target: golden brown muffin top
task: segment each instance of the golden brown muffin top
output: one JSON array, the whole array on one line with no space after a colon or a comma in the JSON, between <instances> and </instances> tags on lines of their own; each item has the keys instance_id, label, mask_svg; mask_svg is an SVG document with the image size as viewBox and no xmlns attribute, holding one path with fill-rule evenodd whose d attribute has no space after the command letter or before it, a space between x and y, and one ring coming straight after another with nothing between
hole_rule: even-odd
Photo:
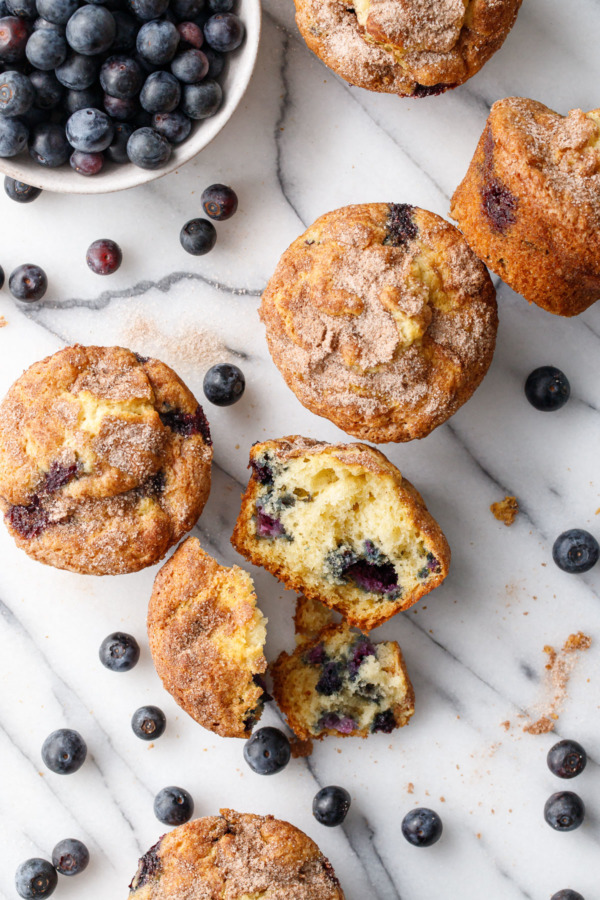
<instances>
[{"instance_id":1,"label":"golden brown muffin top","mask_svg":"<svg viewBox=\"0 0 600 900\"><path fill-rule=\"evenodd\" d=\"M235 900L259 896L265 900L343 900L344 896L332 866L309 837L292 825L272 817L238 813L224 808L219 816L201 818L179 827L167 834L140 861L137 873L132 882L130 896L140 900Z\"/></svg>"},{"instance_id":2,"label":"golden brown muffin top","mask_svg":"<svg viewBox=\"0 0 600 900\"><path fill-rule=\"evenodd\" d=\"M402 440L421 436L447 417L446 408L466 381L479 381L493 354L497 323L495 292L484 265L479 261L457 229L433 213L403 204L365 204L342 208L320 217L283 255L264 294L260 314L265 323L271 354L300 400L312 410L329 416L348 431L335 415L360 422L381 417L382 436L352 433L373 440Z\"/></svg>"}]
</instances>

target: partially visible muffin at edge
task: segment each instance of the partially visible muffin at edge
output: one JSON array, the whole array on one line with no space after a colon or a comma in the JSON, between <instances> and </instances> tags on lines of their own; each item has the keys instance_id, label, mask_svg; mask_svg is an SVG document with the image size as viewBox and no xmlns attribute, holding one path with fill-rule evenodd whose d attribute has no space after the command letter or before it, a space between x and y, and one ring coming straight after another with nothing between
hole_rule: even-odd
<instances>
[{"instance_id":1,"label":"partially visible muffin at edge","mask_svg":"<svg viewBox=\"0 0 600 900\"><path fill-rule=\"evenodd\" d=\"M188 537L157 574L148 610L148 636L154 664L165 688L188 714L204 727L224 737L248 738L260 715L266 697L262 675L268 666L263 652L266 637L266 620L258 607L250 575L238 566L224 567L203 550L197 538Z\"/></svg>"},{"instance_id":2,"label":"partially visible muffin at edge","mask_svg":"<svg viewBox=\"0 0 600 900\"><path fill-rule=\"evenodd\" d=\"M521 0L349 0L295 0L297 25L309 48L331 69L351 84L371 90L419 98L438 94L462 84L478 72L488 59L500 48L514 24L521 4Z\"/></svg>"},{"instance_id":3,"label":"partially visible muffin at edge","mask_svg":"<svg viewBox=\"0 0 600 900\"><path fill-rule=\"evenodd\" d=\"M87 347L78 345L66 348L31 366L13 385L0 405L0 506L8 529L18 546L40 562L79 573L101 575L135 572L158 561L196 522L209 495L212 445L208 423L197 400L172 369L156 359L145 359L121 347Z\"/></svg>"},{"instance_id":4,"label":"partially visible muffin at edge","mask_svg":"<svg viewBox=\"0 0 600 900\"><path fill-rule=\"evenodd\" d=\"M260 310L271 356L289 386L307 409L327 418L351 436L374 442L401 442L424 437L466 403L485 375L493 357L498 322L495 291L486 269L467 244L459 230L435 214L406 204L373 203L344 207L319 217L283 254L264 293Z\"/></svg>"},{"instance_id":5,"label":"partially visible muffin at edge","mask_svg":"<svg viewBox=\"0 0 600 900\"><path fill-rule=\"evenodd\" d=\"M533 99L510 97L498 101L493 106L468 171L452 198L451 214L457 221L471 247L490 268L527 300L552 313L563 316L574 316L585 310L600 297L600 109L586 113L576 108L565 117Z\"/></svg>"}]
</instances>

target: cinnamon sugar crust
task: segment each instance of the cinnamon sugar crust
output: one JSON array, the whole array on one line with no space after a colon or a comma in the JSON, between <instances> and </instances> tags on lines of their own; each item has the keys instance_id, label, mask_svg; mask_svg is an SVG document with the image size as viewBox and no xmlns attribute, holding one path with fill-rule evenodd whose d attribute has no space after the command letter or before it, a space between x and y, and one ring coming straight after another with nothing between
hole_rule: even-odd
<instances>
[{"instance_id":1,"label":"cinnamon sugar crust","mask_svg":"<svg viewBox=\"0 0 600 900\"><path fill-rule=\"evenodd\" d=\"M571 316L581 313L600 297L600 109L586 113L579 109L571 110L565 118L539 102L525 98L509 97L494 103L467 174L452 198L451 214L457 221L471 247L490 268L527 300L556 315Z\"/></svg>"},{"instance_id":2,"label":"cinnamon sugar crust","mask_svg":"<svg viewBox=\"0 0 600 900\"><path fill-rule=\"evenodd\" d=\"M79 573L100 575L133 572L155 563L196 523L209 494L212 448L208 424L199 403L173 370L158 360L141 358L125 348L75 346L67 348L31 366L13 385L0 405L0 506L8 529L18 546L40 562Z\"/></svg>"},{"instance_id":3,"label":"cinnamon sugar crust","mask_svg":"<svg viewBox=\"0 0 600 900\"><path fill-rule=\"evenodd\" d=\"M163 837L140 861L136 875L131 884L129 897L138 900L241 900L245 898L260 898L266 900L344 900L344 894L331 865L311 839L296 827L273 817L238 813L222 808L220 816L200 818L176 828Z\"/></svg>"},{"instance_id":4,"label":"cinnamon sugar crust","mask_svg":"<svg viewBox=\"0 0 600 900\"><path fill-rule=\"evenodd\" d=\"M516 20L522 0L350 0L296 0L296 23L309 48L340 76L350 83L374 91L394 93L404 96L422 97L438 94L463 83L475 74L501 46Z\"/></svg>"},{"instance_id":5,"label":"cinnamon sugar crust","mask_svg":"<svg viewBox=\"0 0 600 900\"><path fill-rule=\"evenodd\" d=\"M484 265L479 261L457 229L433 213L403 204L365 204L345 207L322 216L285 251L263 295L260 313L272 358L298 399L312 412L328 418L350 435L377 443L422 438L445 421L472 395L487 371L494 352L497 326L495 291Z\"/></svg>"},{"instance_id":6,"label":"cinnamon sugar crust","mask_svg":"<svg viewBox=\"0 0 600 900\"><path fill-rule=\"evenodd\" d=\"M263 652L266 635L266 620L258 608L250 576L238 566L228 568L220 565L203 550L197 538L186 539L158 573L149 604L147 624L150 648L155 666L165 688L189 715L206 728L224 737L248 738L261 713L265 697L261 676L268 666Z\"/></svg>"}]
</instances>

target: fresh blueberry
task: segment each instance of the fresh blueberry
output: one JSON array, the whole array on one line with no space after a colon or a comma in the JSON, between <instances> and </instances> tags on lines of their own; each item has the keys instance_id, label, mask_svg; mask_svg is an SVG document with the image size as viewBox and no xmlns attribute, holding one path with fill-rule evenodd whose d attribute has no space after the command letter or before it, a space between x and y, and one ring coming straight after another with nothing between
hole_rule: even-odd
<instances>
[{"instance_id":1,"label":"fresh blueberry","mask_svg":"<svg viewBox=\"0 0 600 900\"><path fill-rule=\"evenodd\" d=\"M204 27L204 34L206 42L215 50L226 53L237 49L241 44L245 35L245 27L241 19L233 13L220 13L210 17Z\"/></svg>"},{"instance_id":2,"label":"fresh blueberry","mask_svg":"<svg viewBox=\"0 0 600 900\"><path fill-rule=\"evenodd\" d=\"M225 67L226 57L217 51L207 46L203 50L208 61L209 65L207 76L211 79L216 79L220 77Z\"/></svg>"},{"instance_id":3,"label":"fresh blueberry","mask_svg":"<svg viewBox=\"0 0 600 900\"><path fill-rule=\"evenodd\" d=\"M23 20L14 16L6 16L0 19L0 61L6 63L18 62L24 58L25 54L25 50L29 35L29 29L27 23Z\"/></svg>"},{"instance_id":4,"label":"fresh blueberry","mask_svg":"<svg viewBox=\"0 0 600 900\"><path fill-rule=\"evenodd\" d=\"M79 770L85 761L87 754L87 747L85 741L77 731L69 729L60 729L51 733L44 741L41 753L44 764L54 773L64 775L71 774Z\"/></svg>"},{"instance_id":5,"label":"fresh blueberry","mask_svg":"<svg viewBox=\"0 0 600 900\"><path fill-rule=\"evenodd\" d=\"M202 11L204 6L204 0L171 0L170 9L178 22L190 21L195 19Z\"/></svg>"},{"instance_id":6,"label":"fresh blueberry","mask_svg":"<svg viewBox=\"0 0 600 900\"><path fill-rule=\"evenodd\" d=\"M111 47L112 51L120 52L133 50L136 45L136 39L139 28L139 22L127 13L120 10L111 12L116 24L116 34Z\"/></svg>"},{"instance_id":7,"label":"fresh blueberry","mask_svg":"<svg viewBox=\"0 0 600 900\"><path fill-rule=\"evenodd\" d=\"M89 177L99 174L103 167L104 163L104 157L102 153L96 152L84 152L76 149L72 154L69 160L71 168L79 174Z\"/></svg>"},{"instance_id":8,"label":"fresh blueberry","mask_svg":"<svg viewBox=\"0 0 600 900\"><path fill-rule=\"evenodd\" d=\"M181 245L186 252L197 256L204 255L212 250L215 245L217 237L216 230L213 224L205 219L196 218L189 221L182 228L180 234L180 241Z\"/></svg>"},{"instance_id":9,"label":"fresh blueberry","mask_svg":"<svg viewBox=\"0 0 600 900\"><path fill-rule=\"evenodd\" d=\"M112 56L104 62L100 70L100 83L104 91L111 96L123 100L134 98L139 93L144 82L144 74L136 61L130 57L122 56Z\"/></svg>"},{"instance_id":10,"label":"fresh blueberry","mask_svg":"<svg viewBox=\"0 0 600 900\"><path fill-rule=\"evenodd\" d=\"M62 34L48 29L34 31L30 36L25 49L27 60L37 69L43 71L54 70L63 63L67 56L68 49L66 41Z\"/></svg>"},{"instance_id":11,"label":"fresh blueberry","mask_svg":"<svg viewBox=\"0 0 600 900\"><path fill-rule=\"evenodd\" d=\"M52 862L58 873L67 876L72 876L80 873L85 870L89 862L89 852L85 844L76 839L71 839L67 838L59 842L54 848L52 855Z\"/></svg>"},{"instance_id":12,"label":"fresh blueberry","mask_svg":"<svg viewBox=\"0 0 600 900\"><path fill-rule=\"evenodd\" d=\"M442 834L443 828L442 822L438 814L432 810L427 808L419 808L410 811L404 818L402 822L402 834L409 843L417 847L428 847L436 843L440 838Z\"/></svg>"},{"instance_id":13,"label":"fresh blueberry","mask_svg":"<svg viewBox=\"0 0 600 900\"><path fill-rule=\"evenodd\" d=\"M525 394L527 399L534 408L541 411L554 411L563 407L570 397L570 384L564 373L559 369L553 366L542 366L534 370L528 377L525 383Z\"/></svg>"},{"instance_id":14,"label":"fresh blueberry","mask_svg":"<svg viewBox=\"0 0 600 900\"><path fill-rule=\"evenodd\" d=\"M130 121L134 119L140 108L138 102L135 98L127 99L120 99L113 97L108 94L103 94L103 102L104 109L111 118L118 121Z\"/></svg>"},{"instance_id":15,"label":"fresh blueberry","mask_svg":"<svg viewBox=\"0 0 600 900\"><path fill-rule=\"evenodd\" d=\"M166 718L163 712L158 707L150 705L142 707L136 710L132 716L131 725L134 733L138 738L147 741L153 740L160 737L164 733L166 726Z\"/></svg>"},{"instance_id":16,"label":"fresh blueberry","mask_svg":"<svg viewBox=\"0 0 600 900\"><path fill-rule=\"evenodd\" d=\"M579 892L569 889L564 889L555 893L551 898L551 900L584 900L584 898Z\"/></svg>"},{"instance_id":17,"label":"fresh blueberry","mask_svg":"<svg viewBox=\"0 0 600 900\"><path fill-rule=\"evenodd\" d=\"M116 632L107 636L102 642L99 649L99 657L102 664L111 671L120 672L125 672L131 670L138 662L140 655L140 651L139 644L133 636L125 633Z\"/></svg>"},{"instance_id":18,"label":"fresh blueberry","mask_svg":"<svg viewBox=\"0 0 600 900\"><path fill-rule=\"evenodd\" d=\"M98 108L102 101L102 95L96 86L80 91L71 90L67 91L64 98L63 107L67 115L70 116L74 113L80 110L90 108Z\"/></svg>"},{"instance_id":19,"label":"fresh blueberry","mask_svg":"<svg viewBox=\"0 0 600 900\"><path fill-rule=\"evenodd\" d=\"M30 264L24 264L14 269L9 278L9 289L11 293L16 299L26 302L38 301L43 298L46 292L48 284L46 274L40 267Z\"/></svg>"},{"instance_id":20,"label":"fresh blueberry","mask_svg":"<svg viewBox=\"0 0 600 900\"><path fill-rule=\"evenodd\" d=\"M34 71L28 76L35 90L35 106L43 110L50 110L56 108L60 102L64 94L64 88L57 79L54 73L50 72Z\"/></svg>"},{"instance_id":21,"label":"fresh blueberry","mask_svg":"<svg viewBox=\"0 0 600 900\"><path fill-rule=\"evenodd\" d=\"M203 32L199 25L193 22L183 22L177 25L177 30L180 36L179 50L192 49L201 49L204 43L204 37Z\"/></svg>"},{"instance_id":22,"label":"fresh blueberry","mask_svg":"<svg viewBox=\"0 0 600 900\"><path fill-rule=\"evenodd\" d=\"M212 14L227 13L232 12L234 5L234 0L208 0L208 8Z\"/></svg>"},{"instance_id":23,"label":"fresh blueberry","mask_svg":"<svg viewBox=\"0 0 600 900\"><path fill-rule=\"evenodd\" d=\"M554 543L552 551L553 560L559 568L568 573L579 574L587 572L597 563L600 553L600 547L596 539L588 531L581 529L571 529L560 534Z\"/></svg>"},{"instance_id":24,"label":"fresh blueberry","mask_svg":"<svg viewBox=\"0 0 600 900\"><path fill-rule=\"evenodd\" d=\"M169 0L128 0L128 5L138 18L144 21L149 21L155 19L159 19L167 10L169 6Z\"/></svg>"},{"instance_id":25,"label":"fresh blueberry","mask_svg":"<svg viewBox=\"0 0 600 900\"><path fill-rule=\"evenodd\" d=\"M213 184L204 190L201 196L201 202L204 212L212 219L220 221L227 220L235 214L238 206L238 199L235 191L231 188L222 184Z\"/></svg>"},{"instance_id":26,"label":"fresh blueberry","mask_svg":"<svg viewBox=\"0 0 600 900\"><path fill-rule=\"evenodd\" d=\"M152 128L156 131L172 144L177 144L185 140L188 136L190 132L192 123L190 119L181 112L175 111L167 113L157 113L152 118Z\"/></svg>"},{"instance_id":27,"label":"fresh blueberry","mask_svg":"<svg viewBox=\"0 0 600 900\"><path fill-rule=\"evenodd\" d=\"M15 887L20 897L30 900L51 896L57 885L58 880L56 871L49 861L39 858L30 858L18 866L15 877Z\"/></svg>"},{"instance_id":28,"label":"fresh blueberry","mask_svg":"<svg viewBox=\"0 0 600 900\"><path fill-rule=\"evenodd\" d=\"M237 366L226 363L222 363L213 366L206 372L203 383L203 388L205 395L210 402L218 406L228 406L237 402L243 394L245 389L245 378L242 372Z\"/></svg>"},{"instance_id":29,"label":"fresh blueberry","mask_svg":"<svg viewBox=\"0 0 600 900\"><path fill-rule=\"evenodd\" d=\"M0 265L0 291L4 285L5 279L5 274L3 269Z\"/></svg>"},{"instance_id":30,"label":"fresh blueberry","mask_svg":"<svg viewBox=\"0 0 600 900\"><path fill-rule=\"evenodd\" d=\"M181 88L179 82L175 76L165 71L158 71L148 76L140 93L140 101L142 108L151 114L163 112L171 112L177 108L181 98Z\"/></svg>"},{"instance_id":31,"label":"fresh blueberry","mask_svg":"<svg viewBox=\"0 0 600 900\"><path fill-rule=\"evenodd\" d=\"M65 29L63 25L56 23L51 22L48 20L40 16L33 22L32 27L33 31L46 29L54 31L63 35L65 34Z\"/></svg>"},{"instance_id":32,"label":"fresh blueberry","mask_svg":"<svg viewBox=\"0 0 600 900\"><path fill-rule=\"evenodd\" d=\"M154 802L154 813L158 820L163 824L175 826L183 824L190 820L193 814L194 806L193 800L190 794L183 789L175 786L169 786L161 790L156 796Z\"/></svg>"},{"instance_id":33,"label":"fresh blueberry","mask_svg":"<svg viewBox=\"0 0 600 900\"><path fill-rule=\"evenodd\" d=\"M5 191L9 198L20 203L30 203L39 197L42 192L39 188L29 185L6 176L4 182Z\"/></svg>"},{"instance_id":34,"label":"fresh blueberry","mask_svg":"<svg viewBox=\"0 0 600 900\"><path fill-rule=\"evenodd\" d=\"M95 274L104 275L109 275L114 273L120 267L122 260L122 252L118 244L112 240L106 239L101 239L92 243L89 247L86 254L86 261L88 266Z\"/></svg>"},{"instance_id":35,"label":"fresh blueberry","mask_svg":"<svg viewBox=\"0 0 600 900\"><path fill-rule=\"evenodd\" d=\"M6 0L6 5L9 13L20 18L34 20L38 15L36 0Z\"/></svg>"},{"instance_id":36,"label":"fresh blueberry","mask_svg":"<svg viewBox=\"0 0 600 900\"><path fill-rule=\"evenodd\" d=\"M129 159L127 153L127 143L134 130L133 125L124 122L120 122L115 124L113 141L106 151L106 155L113 163L120 164L128 163Z\"/></svg>"},{"instance_id":37,"label":"fresh blueberry","mask_svg":"<svg viewBox=\"0 0 600 900\"><path fill-rule=\"evenodd\" d=\"M86 4L82 6L72 15L67 24L66 33L67 40L72 49L84 55L93 55L101 53L109 49L116 35L116 23L111 13L102 6Z\"/></svg>"},{"instance_id":38,"label":"fresh blueberry","mask_svg":"<svg viewBox=\"0 0 600 900\"><path fill-rule=\"evenodd\" d=\"M149 63L156 65L164 65L170 62L175 56L180 40L180 36L174 24L166 20L146 22L139 30L136 41L137 52Z\"/></svg>"},{"instance_id":39,"label":"fresh blueberry","mask_svg":"<svg viewBox=\"0 0 600 900\"><path fill-rule=\"evenodd\" d=\"M194 84L199 82L206 76L209 66L208 60L205 55L201 50L191 49L178 54L171 63L171 70L178 80L187 84Z\"/></svg>"},{"instance_id":40,"label":"fresh blueberry","mask_svg":"<svg viewBox=\"0 0 600 900\"><path fill-rule=\"evenodd\" d=\"M142 127L133 132L127 143L127 152L130 162L144 169L157 169L163 166L169 159L172 151L169 142L159 133L148 127Z\"/></svg>"},{"instance_id":41,"label":"fresh blueberry","mask_svg":"<svg viewBox=\"0 0 600 900\"><path fill-rule=\"evenodd\" d=\"M112 141L114 133L114 127L109 117L103 112L94 108L76 111L68 120L66 127L66 135L69 142L75 149L85 152L100 152L108 147Z\"/></svg>"},{"instance_id":42,"label":"fresh blueberry","mask_svg":"<svg viewBox=\"0 0 600 900\"><path fill-rule=\"evenodd\" d=\"M79 6L79 0L36 0L37 14L49 22L56 24L65 25Z\"/></svg>"},{"instance_id":43,"label":"fresh blueberry","mask_svg":"<svg viewBox=\"0 0 600 900\"><path fill-rule=\"evenodd\" d=\"M585 807L583 802L577 794L567 791L554 793L547 801L544 808L544 817L547 823L554 829L561 832L568 832L580 827L583 822L585 814Z\"/></svg>"},{"instance_id":44,"label":"fresh blueberry","mask_svg":"<svg viewBox=\"0 0 600 900\"><path fill-rule=\"evenodd\" d=\"M289 762L291 755L291 750L289 741L285 734L276 728L267 726L257 730L244 745L244 759L254 772L261 775L270 775L281 771Z\"/></svg>"},{"instance_id":45,"label":"fresh blueberry","mask_svg":"<svg viewBox=\"0 0 600 900\"><path fill-rule=\"evenodd\" d=\"M561 740L550 749L547 756L547 763L550 770L553 774L560 778L567 779L573 778L582 773L586 766L587 760L587 755L585 750L578 742L571 740Z\"/></svg>"},{"instance_id":46,"label":"fresh blueberry","mask_svg":"<svg viewBox=\"0 0 600 900\"><path fill-rule=\"evenodd\" d=\"M181 111L193 119L203 119L211 116L216 113L220 106L222 98L222 89L219 83L211 79L207 78L199 84L189 84L183 86L183 95L181 105Z\"/></svg>"},{"instance_id":47,"label":"fresh blueberry","mask_svg":"<svg viewBox=\"0 0 600 900\"><path fill-rule=\"evenodd\" d=\"M88 89L95 83L98 73L98 65L95 58L77 53L72 53L60 66L56 67L55 73L58 80L63 86L70 90L81 91Z\"/></svg>"},{"instance_id":48,"label":"fresh blueberry","mask_svg":"<svg viewBox=\"0 0 600 900\"><path fill-rule=\"evenodd\" d=\"M338 786L328 786L321 789L316 795L313 800L312 810L314 816L320 824L330 827L339 826L344 820L349 810L351 802L351 797L347 790Z\"/></svg>"},{"instance_id":49,"label":"fresh blueberry","mask_svg":"<svg viewBox=\"0 0 600 900\"><path fill-rule=\"evenodd\" d=\"M0 114L10 117L24 115L34 103L35 91L28 77L18 71L8 71L0 75Z\"/></svg>"},{"instance_id":50,"label":"fresh blueberry","mask_svg":"<svg viewBox=\"0 0 600 900\"><path fill-rule=\"evenodd\" d=\"M7 158L15 156L23 150L26 146L29 134L27 127L19 119L15 118L0 117L0 158Z\"/></svg>"}]
</instances>

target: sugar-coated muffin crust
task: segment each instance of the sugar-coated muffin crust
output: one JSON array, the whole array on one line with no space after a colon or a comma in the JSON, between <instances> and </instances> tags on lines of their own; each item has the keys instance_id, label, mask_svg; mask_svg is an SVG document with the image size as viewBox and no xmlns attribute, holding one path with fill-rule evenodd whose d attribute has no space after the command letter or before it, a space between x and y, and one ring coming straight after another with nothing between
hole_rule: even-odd
<instances>
[{"instance_id":1,"label":"sugar-coated muffin crust","mask_svg":"<svg viewBox=\"0 0 600 900\"><path fill-rule=\"evenodd\" d=\"M522 0L349 0L295 0L297 25L309 48L340 76L350 83L374 91L395 93L401 96L423 97L438 94L463 83L475 74L501 46L515 22Z\"/></svg>"},{"instance_id":2,"label":"sugar-coated muffin crust","mask_svg":"<svg viewBox=\"0 0 600 900\"><path fill-rule=\"evenodd\" d=\"M332 866L309 837L293 825L270 816L242 814L223 808L220 815L196 819L169 832L140 859L137 872L131 884L129 897L138 900L238 900L261 897L267 900L344 900L344 895Z\"/></svg>"},{"instance_id":3,"label":"sugar-coated muffin crust","mask_svg":"<svg viewBox=\"0 0 600 900\"><path fill-rule=\"evenodd\" d=\"M377 443L422 438L448 419L469 398L485 376L493 355L497 328L495 291L485 266L474 256L459 230L435 214L408 205L378 203L345 207L323 215L284 252L263 296L260 312L272 358L300 402L314 413L328 418L350 435Z\"/></svg>"},{"instance_id":4,"label":"sugar-coated muffin crust","mask_svg":"<svg viewBox=\"0 0 600 900\"><path fill-rule=\"evenodd\" d=\"M271 668L274 697L285 716L290 727L300 740L323 739L326 735L367 737L373 733L388 733L407 724L414 712L414 692L399 645L394 641L373 643L366 636L349 628L346 624L331 624L310 639L300 643L292 655L282 652Z\"/></svg>"},{"instance_id":5,"label":"sugar-coated muffin crust","mask_svg":"<svg viewBox=\"0 0 600 900\"><path fill-rule=\"evenodd\" d=\"M261 675L268 666L263 652L266 635L266 620L258 608L251 577L238 566L228 568L220 565L203 550L197 538L188 537L157 573L149 605L147 622L150 648L155 666L165 688L189 715L206 728L224 737L248 738L261 714L265 696Z\"/></svg>"},{"instance_id":6,"label":"sugar-coated muffin crust","mask_svg":"<svg viewBox=\"0 0 600 900\"><path fill-rule=\"evenodd\" d=\"M8 529L18 546L39 562L80 573L101 575L133 572L157 562L196 522L209 495L212 449L209 428L201 406L172 369L156 359L146 359L120 347L86 347L78 345L66 348L31 366L13 385L0 405L0 506Z\"/></svg>"},{"instance_id":7,"label":"sugar-coated muffin crust","mask_svg":"<svg viewBox=\"0 0 600 900\"><path fill-rule=\"evenodd\" d=\"M430 515L420 494L378 450L363 444L328 444L296 435L255 444L250 453L251 475L232 537L233 546L254 564L263 566L291 589L340 612L349 623L367 631L383 623L440 584L447 575L451 550L437 522Z\"/></svg>"},{"instance_id":8,"label":"sugar-coated muffin crust","mask_svg":"<svg viewBox=\"0 0 600 900\"><path fill-rule=\"evenodd\" d=\"M565 118L538 102L527 98L509 97L494 103L467 174L452 198L451 215L455 218L472 248L488 266L525 299L555 314L569 317L581 313L600 297L600 109L586 113L579 109L571 110Z\"/></svg>"}]
</instances>

